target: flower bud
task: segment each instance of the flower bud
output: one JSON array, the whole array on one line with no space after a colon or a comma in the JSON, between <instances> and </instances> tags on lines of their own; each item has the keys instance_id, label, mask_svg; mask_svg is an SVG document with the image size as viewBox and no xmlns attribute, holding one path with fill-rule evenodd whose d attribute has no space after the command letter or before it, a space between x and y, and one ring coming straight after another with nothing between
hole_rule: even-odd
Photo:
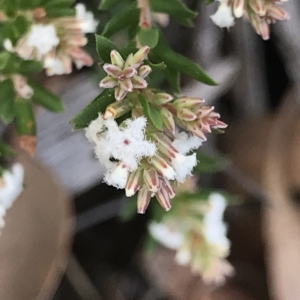
<instances>
[{"instance_id":1,"label":"flower bud","mask_svg":"<svg viewBox=\"0 0 300 300\"><path fill-rule=\"evenodd\" d=\"M123 68L124 66L124 61L122 57L118 51L114 50L112 50L110 54L111 62L114 65L120 67L118 68Z\"/></svg>"},{"instance_id":2,"label":"flower bud","mask_svg":"<svg viewBox=\"0 0 300 300\"><path fill-rule=\"evenodd\" d=\"M173 100L173 97L170 95L166 93L156 93L154 96L153 102L156 104L161 105L165 104Z\"/></svg>"},{"instance_id":3,"label":"flower bud","mask_svg":"<svg viewBox=\"0 0 300 300\"><path fill-rule=\"evenodd\" d=\"M138 193L137 202L137 210L139 214L144 214L148 206L151 199L151 194L153 194L149 191L148 191L147 187L143 187Z\"/></svg>"},{"instance_id":4,"label":"flower bud","mask_svg":"<svg viewBox=\"0 0 300 300\"><path fill-rule=\"evenodd\" d=\"M172 205L171 202L171 197L166 186L164 182L161 183L161 188L159 190L155 195L158 201L163 208L167 211L169 211L170 210Z\"/></svg>"},{"instance_id":5,"label":"flower bud","mask_svg":"<svg viewBox=\"0 0 300 300\"><path fill-rule=\"evenodd\" d=\"M138 75L143 78L147 77L152 71L151 67L148 65L145 65L141 66L138 70Z\"/></svg>"},{"instance_id":6,"label":"flower bud","mask_svg":"<svg viewBox=\"0 0 300 300\"><path fill-rule=\"evenodd\" d=\"M172 134L175 134L175 122L174 118L172 114L168 109L164 108L162 108L160 112L161 112L162 119L164 124L166 128L172 132Z\"/></svg>"},{"instance_id":7,"label":"flower bud","mask_svg":"<svg viewBox=\"0 0 300 300\"><path fill-rule=\"evenodd\" d=\"M243 16L245 7L245 0L236 0L234 1L233 10L234 16L237 18L239 18Z\"/></svg>"},{"instance_id":8,"label":"flower bud","mask_svg":"<svg viewBox=\"0 0 300 300\"><path fill-rule=\"evenodd\" d=\"M136 52L133 56L132 61L133 65L137 65L138 66L142 64L142 63L146 58L150 50L150 47L146 46L143 47Z\"/></svg>"},{"instance_id":9,"label":"flower bud","mask_svg":"<svg viewBox=\"0 0 300 300\"><path fill-rule=\"evenodd\" d=\"M197 119L197 115L190 110L186 108L183 108L178 111L177 112L177 117L184 121L193 121Z\"/></svg>"},{"instance_id":10,"label":"flower bud","mask_svg":"<svg viewBox=\"0 0 300 300\"><path fill-rule=\"evenodd\" d=\"M158 171L169 180L173 180L174 179L176 174L174 170L165 159L160 156L160 155L157 154L150 158L149 161L154 167L157 171Z\"/></svg>"},{"instance_id":11,"label":"flower bud","mask_svg":"<svg viewBox=\"0 0 300 300\"><path fill-rule=\"evenodd\" d=\"M136 192L140 189L141 185L142 176L143 172L142 168L138 168L138 169L130 174L128 178L125 190L126 192L126 196L129 197L133 196Z\"/></svg>"},{"instance_id":12,"label":"flower bud","mask_svg":"<svg viewBox=\"0 0 300 300\"><path fill-rule=\"evenodd\" d=\"M158 191L160 184L159 185L159 180L157 171L153 168L148 168L150 169L145 169L143 176L144 176L144 180L146 184L149 191L155 193Z\"/></svg>"}]
</instances>

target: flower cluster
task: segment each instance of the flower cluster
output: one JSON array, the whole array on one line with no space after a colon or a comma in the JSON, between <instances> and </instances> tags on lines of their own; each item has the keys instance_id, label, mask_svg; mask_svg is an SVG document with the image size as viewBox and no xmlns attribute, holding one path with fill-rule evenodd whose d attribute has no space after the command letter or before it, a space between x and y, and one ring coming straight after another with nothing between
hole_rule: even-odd
<instances>
[{"instance_id":1,"label":"flower cluster","mask_svg":"<svg viewBox=\"0 0 300 300\"><path fill-rule=\"evenodd\" d=\"M216 0L220 2L217 12L210 17L216 25L222 28L228 28L234 25L235 18L239 18L245 15L249 20L256 32L265 40L269 39L270 33L269 25L279 20L281 21L290 19L287 12L283 10L280 6L283 2L287 2L289 0Z\"/></svg>"},{"instance_id":2,"label":"flower cluster","mask_svg":"<svg viewBox=\"0 0 300 300\"><path fill-rule=\"evenodd\" d=\"M76 4L76 16L70 17L48 18L46 12L43 8L36 8L32 13L31 20L32 24L29 32L19 40L15 47L9 39L4 40L4 46L6 50L16 53L22 58L26 60L31 59L41 61L46 71L47 75L58 75L71 73L73 62L79 70L84 66L90 66L94 63L92 57L80 48L86 45L87 41L85 34L95 32L97 25L92 13L86 11L84 4Z\"/></svg>"},{"instance_id":3,"label":"flower cluster","mask_svg":"<svg viewBox=\"0 0 300 300\"><path fill-rule=\"evenodd\" d=\"M226 259L229 253L230 243L226 236L227 229L222 220L224 211L226 206L226 201L224 197L217 193L211 193L207 202L193 201L183 201L182 205L179 205L176 210L164 217L160 223L152 221L149 225L149 231L153 238L166 247L177 251L175 258L176 262L181 265L190 265L194 272L202 275L204 281L209 284L223 284L227 276L231 276L234 272L234 269Z\"/></svg>"},{"instance_id":4,"label":"flower cluster","mask_svg":"<svg viewBox=\"0 0 300 300\"><path fill-rule=\"evenodd\" d=\"M111 64L104 64L103 68L108 75L100 83L100 87L105 88L115 88L115 97L117 101L123 100L128 93L133 91L133 89L143 89L147 87L147 82L143 79L150 74L151 68L147 65L142 65L144 60L149 52L150 48L146 46L140 49L136 54L132 54L127 57L126 61L124 61L121 55L114 49L111 53Z\"/></svg>"},{"instance_id":5,"label":"flower cluster","mask_svg":"<svg viewBox=\"0 0 300 300\"><path fill-rule=\"evenodd\" d=\"M23 188L24 171L22 165L18 164L14 164L11 170L12 171L6 170L0 178L0 228L3 228L5 226L5 222L4 218L8 209L9 209L20 194L22 192Z\"/></svg>"},{"instance_id":6,"label":"flower cluster","mask_svg":"<svg viewBox=\"0 0 300 300\"><path fill-rule=\"evenodd\" d=\"M167 212L172 206L171 201L175 196L174 185L184 182L187 177L192 175L192 171L197 163L196 153L188 153L199 148L206 139L206 134L215 129L224 129L227 125L219 120L220 115L214 112L214 107L203 106L204 99L183 97L175 99L169 94L156 91L148 87L145 77L151 72L150 66L144 63L149 51L149 47L143 47L134 54L130 54L125 60L116 50L111 51L111 64L104 64L104 69L108 75L100 83L100 87L114 89L114 96L116 101L106 107L104 114L99 114L98 118L90 123L86 130L86 137L95 144L95 153L100 162L107 168L104 178L105 182L118 188L125 188L126 194L129 198L137 193L138 213L145 213L151 199L154 196ZM116 122L121 117L126 118L120 125Z\"/></svg>"}]
</instances>

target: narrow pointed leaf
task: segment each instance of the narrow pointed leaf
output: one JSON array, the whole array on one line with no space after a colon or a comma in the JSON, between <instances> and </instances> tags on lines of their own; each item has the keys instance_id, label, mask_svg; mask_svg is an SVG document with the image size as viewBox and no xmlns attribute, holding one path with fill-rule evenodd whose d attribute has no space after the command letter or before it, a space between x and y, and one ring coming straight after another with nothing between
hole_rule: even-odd
<instances>
[{"instance_id":1,"label":"narrow pointed leaf","mask_svg":"<svg viewBox=\"0 0 300 300\"><path fill-rule=\"evenodd\" d=\"M102 33L103 36L109 37L122 30L128 27L132 26L137 27L139 22L140 9L138 8L131 8L133 9L128 9L116 14L107 22L105 27Z\"/></svg>"},{"instance_id":2,"label":"narrow pointed leaf","mask_svg":"<svg viewBox=\"0 0 300 300\"><path fill-rule=\"evenodd\" d=\"M98 54L103 61L107 63L111 63L110 54L112 50L116 50L119 51L116 45L110 41L110 40L103 36L99 35L95 35L96 39L96 45Z\"/></svg>"},{"instance_id":3,"label":"narrow pointed leaf","mask_svg":"<svg viewBox=\"0 0 300 300\"><path fill-rule=\"evenodd\" d=\"M147 100L144 96L140 94L139 96L139 100L142 107L146 116L158 130L161 130L163 127L163 120L161 115L159 111L150 103Z\"/></svg>"},{"instance_id":4,"label":"narrow pointed leaf","mask_svg":"<svg viewBox=\"0 0 300 300\"><path fill-rule=\"evenodd\" d=\"M7 124L11 122L14 119L15 113L14 103L15 99L15 93L13 84L11 80L9 79L0 82L0 89L1 93L0 102L0 118L3 122Z\"/></svg>"},{"instance_id":5,"label":"narrow pointed leaf","mask_svg":"<svg viewBox=\"0 0 300 300\"><path fill-rule=\"evenodd\" d=\"M74 124L74 129L81 129L85 128L89 125L91 121L97 118L99 113L104 113L108 105L109 105L114 102L115 102L114 91L113 89L106 89L99 95L84 109L76 116L69 122L73 124Z\"/></svg>"},{"instance_id":6,"label":"narrow pointed leaf","mask_svg":"<svg viewBox=\"0 0 300 300\"><path fill-rule=\"evenodd\" d=\"M155 46L157 45L159 38L159 31L157 27L154 27L150 28L140 28L138 35L139 42L140 42L142 46L148 46L151 48L157 47Z\"/></svg>"},{"instance_id":7,"label":"narrow pointed leaf","mask_svg":"<svg viewBox=\"0 0 300 300\"><path fill-rule=\"evenodd\" d=\"M60 98L46 89L42 86L30 80L29 85L33 88L34 92L34 93L32 97L32 101L37 104L40 105L53 112L60 112L64 111L64 104Z\"/></svg>"}]
</instances>

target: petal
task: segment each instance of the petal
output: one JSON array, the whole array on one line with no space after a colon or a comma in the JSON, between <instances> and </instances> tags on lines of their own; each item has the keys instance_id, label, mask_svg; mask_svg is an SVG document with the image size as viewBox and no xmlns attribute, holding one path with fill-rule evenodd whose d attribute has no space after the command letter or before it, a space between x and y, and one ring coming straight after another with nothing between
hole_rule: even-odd
<instances>
[{"instance_id":1,"label":"petal","mask_svg":"<svg viewBox=\"0 0 300 300\"><path fill-rule=\"evenodd\" d=\"M147 65L145 65L141 66L138 70L138 75L143 78L147 77L151 72L152 71L151 67Z\"/></svg>"},{"instance_id":2,"label":"petal","mask_svg":"<svg viewBox=\"0 0 300 300\"><path fill-rule=\"evenodd\" d=\"M146 46L143 47L136 52L133 57L133 63L134 65L138 65L138 66L142 64L143 60L144 61L148 54L150 50L150 47Z\"/></svg>"},{"instance_id":3,"label":"petal","mask_svg":"<svg viewBox=\"0 0 300 300\"><path fill-rule=\"evenodd\" d=\"M123 100L128 92L125 90L119 87L118 86L115 90L115 98L118 102L119 101Z\"/></svg>"},{"instance_id":4,"label":"petal","mask_svg":"<svg viewBox=\"0 0 300 300\"><path fill-rule=\"evenodd\" d=\"M111 76L116 78L122 73L122 69L117 66L116 66L112 64L106 64L108 63L104 64L103 68L106 73Z\"/></svg>"},{"instance_id":5,"label":"petal","mask_svg":"<svg viewBox=\"0 0 300 300\"><path fill-rule=\"evenodd\" d=\"M122 69L124 66L124 61L122 57L119 52L115 51L117 50L112 50L110 54L112 64L116 66L117 66Z\"/></svg>"},{"instance_id":6,"label":"petal","mask_svg":"<svg viewBox=\"0 0 300 300\"><path fill-rule=\"evenodd\" d=\"M142 78L139 76L135 75L132 79L133 88L138 89L143 89L147 87L148 85L147 81Z\"/></svg>"},{"instance_id":7,"label":"petal","mask_svg":"<svg viewBox=\"0 0 300 300\"><path fill-rule=\"evenodd\" d=\"M123 71L123 73L126 78L130 78L134 76L135 74L136 76L137 70L135 68L131 67L126 67Z\"/></svg>"},{"instance_id":8,"label":"petal","mask_svg":"<svg viewBox=\"0 0 300 300\"><path fill-rule=\"evenodd\" d=\"M133 65L133 54L129 54L124 65L124 69L125 68L129 67Z\"/></svg>"},{"instance_id":9,"label":"petal","mask_svg":"<svg viewBox=\"0 0 300 300\"><path fill-rule=\"evenodd\" d=\"M151 199L151 192L148 191L146 187L144 187L139 191L137 199L137 209L139 214L144 214L148 206Z\"/></svg>"},{"instance_id":10,"label":"petal","mask_svg":"<svg viewBox=\"0 0 300 300\"><path fill-rule=\"evenodd\" d=\"M113 88L117 86L118 84L118 80L112 77L108 76L106 77L100 81L99 86L103 88Z\"/></svg>"},{"instance_id":11,"label":"petal","mask_svg":"<svg viewBox=\"0 0 300 300\"><path fill-rule=\"evenodd\" d=\"M131 80L132 79L126 78L125 80L121 81L119 81L119 85L121 89L123 89L128 92L132 92L133 86Z\"/></svg>"}]
</instances>

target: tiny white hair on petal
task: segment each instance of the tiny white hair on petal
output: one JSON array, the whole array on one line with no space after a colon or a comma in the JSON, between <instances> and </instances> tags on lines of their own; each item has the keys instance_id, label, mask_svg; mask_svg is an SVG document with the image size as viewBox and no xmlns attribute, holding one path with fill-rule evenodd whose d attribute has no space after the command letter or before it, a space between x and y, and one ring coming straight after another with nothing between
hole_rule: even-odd
<instances>
[{"instance_id":1,"label":"tiny white hair on petal","mask_svg":"<svg viewBox=\"0 0 300 300\"><path fill-rule=\"evenodd\" d=\"M233 26L235 22L235 20L233 16L232 9L231 7L226 0L224 1L219 1L220 3L216 13L209 17L212 19L212 20L218 27L223 28L228 28Z\"/></svg>"},{"instance_id":2,"label":"tiny white hair on petal","mask_svg":"<svg viewBox=\"0 0 300 300\"><path fill-rule=\"evenodd\" d=\"M171 231L169 227L163 223L160 223L153 221L148 225L148 229L152 237L160 243L166 247L170 249L176 250L182 245L184 237L183 236L180 232L176 231Z\"/></svg>"},{"instance_id":3,"label":"tiny white hair on petal","mask_svg":"<svg viewBox=\"0 0 300 300\"><path fill-rule=\"evenodd\" d=\"M175 149L180 153L182 154L186 154L190 152L191 150L198 149L202 144L203 140L196 136L188 134L187 133L183 131L179 132L180 131L176 130L175 135L175 139L172 144Z\"/></svg>"}]
</instances>

